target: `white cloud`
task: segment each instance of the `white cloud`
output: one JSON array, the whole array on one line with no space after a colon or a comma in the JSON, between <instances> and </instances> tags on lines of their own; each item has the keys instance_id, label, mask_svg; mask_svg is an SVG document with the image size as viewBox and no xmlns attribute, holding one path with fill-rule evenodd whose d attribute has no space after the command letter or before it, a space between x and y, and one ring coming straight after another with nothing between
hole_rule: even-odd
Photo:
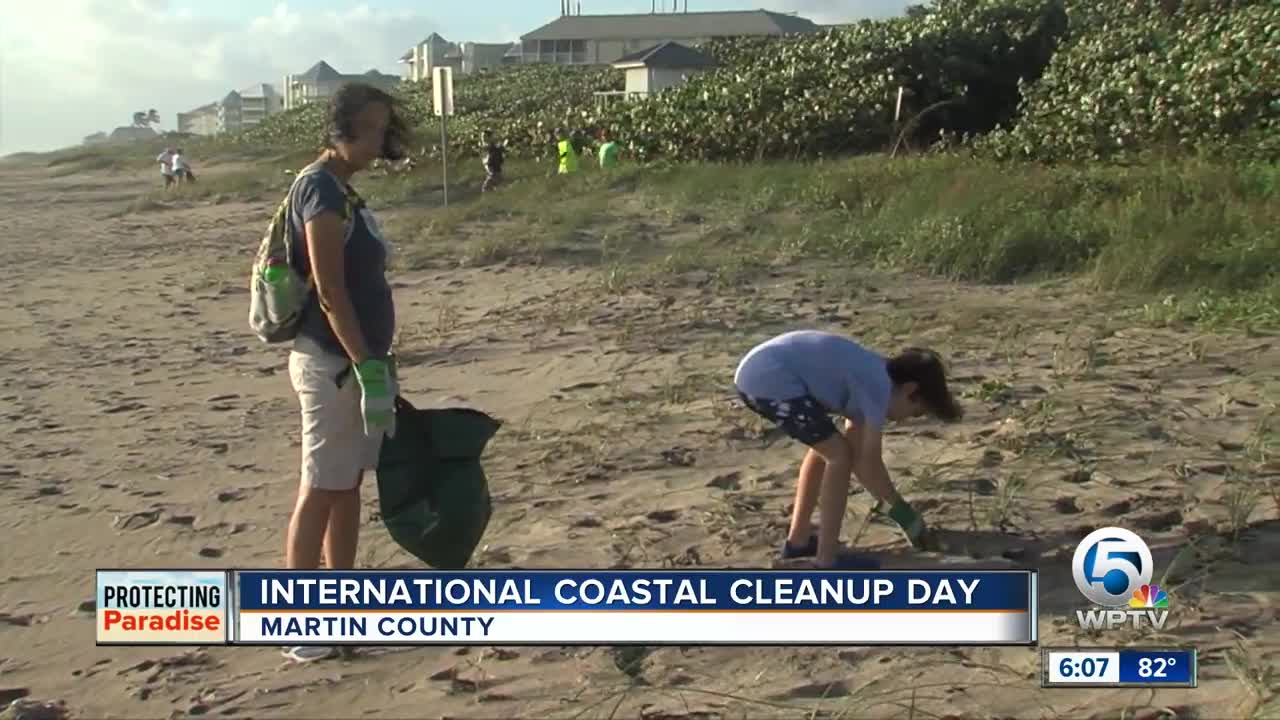
<instances>
[{"instance_id":1,"label":"white cloud","mask_svg":"<svg viewBox=\"0 0 1280 720\"><path fill-rule=\"evenodd\" d=\"M359 73L372 68L399 74L397 60L404 51L435 28L430 19L420 13L381 11L362 3L342 12L313 12L301 3L264 6L262 16L238 22L191 12L166 0L31 0L6 8L0 44L0 154L26 150L46 150L77 143L86 135L129 123L134 110L158 109L165 129L173 129L178 113L221 98L229 91L262 82L277 84L285 74L302 72L322 58L340 72Z\"/></svg>"},{"instance_id":2,"label":"white cloud","mask_svg":"<svg viewBox=\"0 0 1280 720\"><path fill-rule=\"evenodd\" d=\"M264 2L258 17L237 21L209 14L210 0L190 0L195 12L167 0L27 0L7 4L0 28L0 155L21 150L45 150L76 144L86 135L128 123L134 111L156 108L161 113L163 129L173 129L178 113L221 98L229 91L262 82L278 84L284 74L302 72L322 58L341 72L360 73L372 68L399 74L398 58L407 48L437 28L423 13L374 9L368 4L354 4L342 12L312 10L301 0L271 6ZM899 14L909 0L761 0L764 7L801 14L822 24ZM524 29L500 21L487 41L514 40Z\"/></svg>"}]
</instances>

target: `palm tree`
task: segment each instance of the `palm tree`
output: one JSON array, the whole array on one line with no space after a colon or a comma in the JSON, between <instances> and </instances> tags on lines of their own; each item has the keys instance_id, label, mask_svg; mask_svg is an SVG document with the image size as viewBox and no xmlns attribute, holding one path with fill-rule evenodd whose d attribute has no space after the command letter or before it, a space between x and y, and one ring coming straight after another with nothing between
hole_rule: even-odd
<instances>
[{"instance_id":1,"label":"palm tree","mask_svg":"<svg viewBox=\"0 0 1280 720\"><path fill-rule=\"evenodd\" d=\"M153 108L146 111L138 111L133 113L133 125L139 127L149 127L154 124L158 124L162 121L157 110Z\"/></svg>"}]
</instances>

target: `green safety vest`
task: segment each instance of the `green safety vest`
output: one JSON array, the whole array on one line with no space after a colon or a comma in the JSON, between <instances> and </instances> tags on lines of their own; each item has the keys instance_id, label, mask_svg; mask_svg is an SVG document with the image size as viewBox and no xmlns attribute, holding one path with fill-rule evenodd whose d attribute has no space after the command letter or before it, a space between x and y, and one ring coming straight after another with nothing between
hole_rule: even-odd
<instances>
[{"instance_id":1,"label":"green safety vest","mask_svg":"<svg viewBox=\"0 0 1280 720\"><path fill-rule=\"evenodd\" d=\"M578 153L569 140L563 140L558 143L559 165L559 174L566 174L575 173L578 169Z\"/></svg>"}]
</instances>

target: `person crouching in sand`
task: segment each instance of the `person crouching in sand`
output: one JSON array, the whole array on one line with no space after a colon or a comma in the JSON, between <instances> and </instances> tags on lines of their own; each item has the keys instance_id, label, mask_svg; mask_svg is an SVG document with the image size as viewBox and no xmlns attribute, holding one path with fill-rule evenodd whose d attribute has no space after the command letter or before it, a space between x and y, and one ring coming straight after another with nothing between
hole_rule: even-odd
<instances>
[{"instance_id":1,"label":"person crouching in sand","mask_svg":"<svg viewBox=\"0 0 1280 720\"><path fill-rule=\"evenodd\" d=\"M910 348L888 359L841 335L820 331L804 330L786 333L758 345L744 356L735 373L735 387L746 406L809 448L801 465L789 533L781 553L785 559L813 556L818 567L836 569L876 569L875 559L839 551L838 544L852 474L875 497L888 506L890 515L917 550L936 550L936 543L921 516L897 493L882 458L882 431L885 423L928 415L951 423L962 419L963 411L948 389L942 359L930 349ZM831 415L843 416L848 422L842 433L836 427ZM816 505L820 511L820 525L815 529L810 523Z\"/></svg>"}]
</instances>

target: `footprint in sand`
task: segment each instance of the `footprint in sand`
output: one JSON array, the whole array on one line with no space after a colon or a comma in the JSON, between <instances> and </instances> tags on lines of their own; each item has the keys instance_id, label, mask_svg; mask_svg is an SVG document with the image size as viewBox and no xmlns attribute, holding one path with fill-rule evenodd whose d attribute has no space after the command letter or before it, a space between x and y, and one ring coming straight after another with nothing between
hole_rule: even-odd
<instances>
[{"instance_id":1,"label":"footprint in sand","mask_svg":"<svg viewBox=\"0 0 1280 720\"><path fill-rule=\"evenodd\" d=\"M1107 506L1102 509L1101 513L1109 517L1116 517L1125 515L1132 511L1132 502L1129 500L1123 500Z\"/></svg>"},{"instance_id":2,"label":"footprint in sand","mask_svg":"<svg viewBox=\"0 0 1280 720\"><path fill-rule=\"evenodd\" d=\"M1054 510L1060 514L1072 515L1081 513L1082 511L1078 505L1076 497L1060 497L1054 501Z\"/></svg>"},{"instance_id":3,"label":"footprint in sand","mask_svg":"<svg viewBox=\"0 0 1280 720\"><path fill-rule=\"evenodd\" d=\"M696 462L695 452L687 448L679 447L664 450L661 454L662 458L668 463L678 467L692 467Z\"/></svg>"},{"instance_id":4,"label":"footprint in sand","mask_svg":"<svg viewBox=\"0 0 1280 720\"><path fill-rule=\"evenodd\" d=\"M820 682L808 683L797 686L783 693L777 694L769 699L780 701L800 699L823 699L845 697L851 694L851 690L844 681L835 681L833 682Z\"/></svg>"},{"instance_id":5,"label":"footprint in sand","mask_svg":"<svg viewBox=\"0 0 1280 720\"><path fill-rule=\"evenodd\" d=\"M127 515L117 515L113 520L113 527L119 530L129 531L141 529L156 524L161 518L161 510L150 510L148 511L135 512Z\"/></svg>"},{"instance_id":6,"label":"footprint in sand","mask_svg":"<svg viewBox=\"0 0 1280 720\"><path fill-rule=\"evenodd\" d=\"M707 486L724 490L739 490L741 487L741 474L738 472L731 472L726 474L717 476L708 482Z\"/></svg>"},{"instance_id":7,"label":"footprint in sand","mask_svg":"<svg viewBox=\"0 0 1280 720\"><path fill-rule=\"evenodd\" d=\"M646 514L646 518L656 523L663 524L673 522L680 517L680 511L676 510L656 510Z\"/></svg>"}]
</instances>

